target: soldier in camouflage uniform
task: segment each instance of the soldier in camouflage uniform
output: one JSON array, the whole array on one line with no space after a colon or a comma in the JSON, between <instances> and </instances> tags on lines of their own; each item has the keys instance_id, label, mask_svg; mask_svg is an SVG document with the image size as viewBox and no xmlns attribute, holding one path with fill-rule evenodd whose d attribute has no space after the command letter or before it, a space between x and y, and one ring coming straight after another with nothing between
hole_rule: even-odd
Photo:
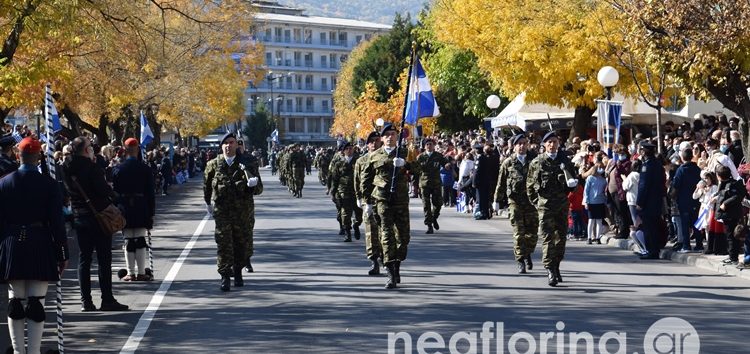
<instances>
[{"instance_id":1,"label":"soldier in camouflage uniform","mask_svg":"<svg viewBox=\"0 0 750 354\"><path fill-rule=\"evenodd\" d=\"M341 217L341 208L337 198L335 198L335 191L332 190L332 183L331 172L338 161L343 155L336 153L331 157L328 168L328 173L326 177L326 183L327 181L326 190L326 195L332 195L332 200L336 208L337 218L340 228L339 235L345 235L345 231L343 221Z\"/></svg>"},{"instance_id":2,"label":"soldier in camouflage uniform","mask_svg":"<svg viewBox=\"0 0 750 354\"><path fill-rule=\"evenodd\" d=\"M328 174L328 167L330 163L330 156L327 149L322 149L318 151L318 152L313 162L314 167L318 170L318 177L319 181L323 186L327 186L326 178Z\"/></svg>"},{"instance_id":3,"label":"soldier in camouflage uniform","mask_svg":"<svg viewBox=\"0 0 750 354\"><path fill-rule=\"evenodd\" d=\"M302 190L304 186L304 182L306 165L306 158L304 152L300 148L299 144L295 144L289 157L290 161L290 177L292 181L292 189L293 195L297 198L302 198Z\"/></svg>"},{"instance_id":4,"label":"soldier in camouflage uniform","mask_svg":"<svg viewBox=\"0 0 750 354\"><path fill-rule=\"evenodd\" d=\"M340 216L346 235L344 242L351 242L352 219L354 215L354 211L356 200L354 192L354 166L356 162L356 158L354 155L352 144L348 142L340 146L341 156L333 166L331 170L331 193L332 197L339 206ZM359 240L359 229L354 236Z\"/></svg>"},{"instance_id":5,"label":"soldier in camouflage uniform","mask_svg":"<svg viewBox=\"0 0 750 354\"><path fill-rule=\"evenodd\" d=\"M380 275L380 265L378 260L382 261L383 256L382 247L379 235L379 219L375 213L369 216L364 215L366 256L372 263L371 267L368 272L369 275ZM367 204L363 191L365 188L362 184L362 174L369 161L370 154L382 146L379 132L371 132L367 139L367 152L358 158L355 167L354 181L355 195L357 199L357 204L363 206Z\"/></svg>"},{"instance_id":6,"label":"soldier in camouflage uniform","mask_svg":"<svg viewBox=\"0 0 750 354\"><path fill-rule=\"evenodd\" d=\"M17 170L20 166L13 155L12 147L17 143L10 133L0 137L0 178L8 174Z\"/></svg>"},{"instance_id":7,"label":"soldier in camouflage uniform","mask_svg":"<svg viewBox=\"0 0 750 354\"><path fill-rule=\"evenodd\" d=\"M531 255L534 251L538 240L538 229L539 225L537 209L529 201L526 182L531 158L527 157L528 140L524 134L518 134L510 139L510 144L513 149L513 153L501 163L497 185L494 198L493 209L498 211L505 206L510 205L510 219L514 232L514 252L515 258L518 263L518 274L526 273L527 267L530 271L533 267Z\"/></svg>"},{"instance_id":8,"label":"soldier in camouflage uniform","mask_svg":"<svg viewBox=\"0 0 750 354\"><path fill-rule=\"evenodd\" d=\"M569 190L577 186L578 181L575 177L575 168L567 157L559 151L560 145L559 140L554 132L548 132L542 140L546 152L535 158L530 164L526 183L530 202L537 207L540 222L539 229L543 242L543 264L548 272L548 285L555 286L563 280L559 268L565 252L569 203L567 197Z\"/></svg>"},{"instance_id":9,"label":"soldier in camouflage uniform","mask_svg":"<svg viewBox=\"0 0 750 354\"><path fill-rule=\"evenodd\" d=\"M287 186L286 174L285 170L286 162L288 156L286 148L282 148L282 149L278 151L278 155L276 161L279 178L279 181L282 186Z\"/></svg>"},{"instance_id":10,"label":"soldier in camouflage uniform","mask_svg":"<svg viewBox=\"0 0 750 354\"><path fill-rule=\"evenodd\" d=\"M243 266L250 266L249 259L252 254L252 229L254 225L254 201L253 196L261 194L263 188L256 162L246 166L237 154L237 141L234 134L229 133L222 138L220 143L223 154L208 162L204 174L204 196L208 212L215 218L215 240L217 244L217 259L218 271L221 276L221 291L230 291L230 278L234 276L234 286L243 286L242 271Z\"/></svg>"},{"instance_id":11,"label":"soldier in camouflage uniform","mask_svg":"<svg viewBox=\"0 0 750 354\"><path fill-rule=\"evenodd\" d=\"M442 185L440 177L440 169L449 161L440 153L435 151L435 142L431 139L425 139L423 143L426 151L418 156L414 167L419 178L419 186L423 203L424 217L424 222L428 228L426 233L430 234L439 229L438 219L442 205Z\"/></svg>"},{"instance_id":12,"label":"soldier in camouflage uniform","mask_svg":"<svg viewBox=\"0 0 750 354\"><path fill-rule=\"evenodd\" d=\"M395 288L397 283L400 283L400 263L406 259L408 245L410 240L409 209L409 190L407 173L410 168L405 159L407 155L406 149L399 149L397 157L396 150L398 133L392 125L386 124L381 131L381 136L384 146L370 154L369 160L364 170L362 179L363 193L366 203L363 211L368 217L376 212L380 220L380 233L384 259L388 274L387 289ZM394 192L391 193L392 178L394 169L397 169Z\"/></svg>"}]
</instances>

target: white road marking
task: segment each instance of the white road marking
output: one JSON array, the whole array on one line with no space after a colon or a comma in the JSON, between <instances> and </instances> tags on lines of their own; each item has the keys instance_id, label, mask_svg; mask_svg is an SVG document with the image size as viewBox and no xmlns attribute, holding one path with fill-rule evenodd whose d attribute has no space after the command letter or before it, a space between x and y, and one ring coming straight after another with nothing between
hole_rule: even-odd
<instances>
[{"instance_id":1,"label":"white road marking","mask_svg":"<svg viewBox=\"0 0 750 354\"><path fill-rule=\"evenodd\" d=\"M154 317L184 262L194 246L202 232L210 216L207 214L202 220L196 229L190 240L187 244L178 258L175 262L152 298L148 306L140 318L133 331L121 350L119 354L129 354L134 353L138 348L141 341L144 337Z\"/></svg>"}]
</instances>

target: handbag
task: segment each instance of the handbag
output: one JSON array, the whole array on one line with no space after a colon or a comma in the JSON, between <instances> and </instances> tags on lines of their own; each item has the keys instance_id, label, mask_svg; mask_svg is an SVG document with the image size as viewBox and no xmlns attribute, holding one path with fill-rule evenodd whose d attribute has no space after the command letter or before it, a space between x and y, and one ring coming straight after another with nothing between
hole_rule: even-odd
<instances>
[{"instance_id":1,"label":"handbag","mask_svg":"<svg viewBox=\"0 0 750 354\"><path fill-rule=\"evenodd\" d=\"M86 203L92 212L103 231L108 234L111 235L124 229L126 221L121 212L116 206L111 203L101 211L97 211L91 202L91 201L77 180L77 177L73 176L71 178L76 187L85 200Z\"/></svg>"}]
</instances>

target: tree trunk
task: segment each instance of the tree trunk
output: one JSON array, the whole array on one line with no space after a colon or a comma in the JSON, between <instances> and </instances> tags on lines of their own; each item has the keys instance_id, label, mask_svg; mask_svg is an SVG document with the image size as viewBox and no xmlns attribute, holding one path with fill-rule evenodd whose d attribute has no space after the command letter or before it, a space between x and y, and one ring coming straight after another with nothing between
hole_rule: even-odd
<instances>
[{"instance_id":1,"label":"tree trunk","mask_svg":"<svg viewBox=\"0 0 750 354\"><path fill-rule=\"evenodd\" d=\"M569 136L568 141L572 141L573 137L579 137L582 141L589 138L587 131L591 126L591 119L595 111L596 110L585 106L575 107L574 119L572 128Z\"/></svg>"},{"instance_id":2,"label":"tree trunk","mask_svg":"<svg viewBox=\"0 0 750 354\"><path fill-rule=\"evenodd\" d=\"M743 136L743 141L745 156L750 156L750 137L748 133L748 121L750 118L750 98L748 95L748 85L744 83L738 70L734 70L723 77L723 84L717 85L716 82L709 80L706 84L707 90L721 103L740 117L742 121L740 125Z\"/></svg>"}]
</instances>

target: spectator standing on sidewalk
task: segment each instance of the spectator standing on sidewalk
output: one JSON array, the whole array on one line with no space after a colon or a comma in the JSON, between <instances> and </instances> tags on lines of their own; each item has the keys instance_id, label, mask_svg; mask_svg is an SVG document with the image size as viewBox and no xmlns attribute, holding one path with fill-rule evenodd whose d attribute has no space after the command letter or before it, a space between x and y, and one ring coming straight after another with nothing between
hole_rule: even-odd
<instances>
[{"instance_id":1,"label":"spectator standing on sidewalk","mask_svg":"<svg viewBox=\"0 0 750 354\"><path fill-rule=\"evenodd\" d=\"M703 252L703 237L693 226L698 217L700 203L693 198L693 193L697 185L701 180L700 174L701 172L700 168L692 161L693 157L693 153L692 149L685 149L681 151L680 156L683 162L677 170L671 184L672 197L676 199L676 203L680 214L680 219L681 225L678 237L682 247L678 252L684 253L692 251L690 243L691 234L695 236L695 251Z\"/></svg>"},{"instance_id":2,"label":"spectator standing on sidewalk","mask_svg":"<svg viewBox=\"0 0 750 354\"><path fill-rule=\"evenodd\" d=\"M742 244L735 236L735 230L742 217L742 208L741 203L747 192L742 182L733 179L731 169L721 164L717 169L717 176L720 182L719 187L719 191L716 197L715 205L716 219L723 223L726 237L728 244L727 251L730 256L722 261L726 264L738 264L739 252Z\"/></svg>"},{"instance_id":3,"label":"spectator standing on sidewalk","mask_svg":"<svg viewBox=\"0 0 750 354\"><path fill-rule=\"evenodd\" d=\"M600 160L592 167L593 171L586 179L584 190L584 197L583 204L588 211L588 244L596 243L601 245L601 231L603 227L603 220L605 216L606 195L605 191L608 183L604 177L605 171L603 164Z\"/></svg>"},{"instance_id":4,"label":"spectator standing on sidewalk","mask_svg":"<svg viewBox=\"0 0 750 354\"><path fill-rule=\"evenodd\" d=\"M645 160L640 173L636 204L636 208L641 219L642 223L641 228L644 233L646 240L646 250L648 253L639 257L642 259L658 259L662 241L661 228L659 227L663 209L663 202L665 195L665 183L666 176L661 160L656 157L655 152L656 146L644 140L641 144L640 155L644 156Z\"/></svg>"}]
</instances>

